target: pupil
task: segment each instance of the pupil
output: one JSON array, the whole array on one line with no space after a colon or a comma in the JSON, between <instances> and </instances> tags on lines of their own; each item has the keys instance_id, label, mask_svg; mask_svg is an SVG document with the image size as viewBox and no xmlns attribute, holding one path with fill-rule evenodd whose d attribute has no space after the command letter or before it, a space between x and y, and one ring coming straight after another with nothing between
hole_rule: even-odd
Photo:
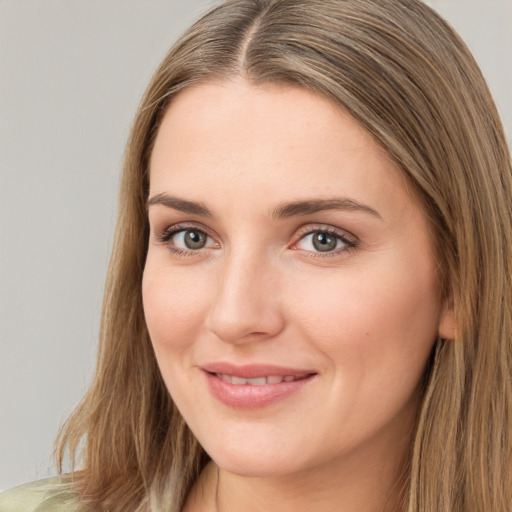
<instances>
[{"instance_id":1,"label":"pupil","mask_svg":"<svg viewBox=\"0 0 512 512\"><path fill-rule=\"evenodd\" d=\"M335 249L337 244L337 239L327 234L323 233L316 233L313 238L313 244L316 249L321 252L326 252L331 251Z\"/></svg>"},{"instance_id":2,"label":"pupil","mask_svg":"<svg viewBox=\"0 0 512 512\"><path fill-rule=\"evenodd\" d=\"M197 231L187 231L185 235L185 245L190 249L198 249L203 248L206 242L206 238L205 234Z\"/></svg>"}]
</instances>

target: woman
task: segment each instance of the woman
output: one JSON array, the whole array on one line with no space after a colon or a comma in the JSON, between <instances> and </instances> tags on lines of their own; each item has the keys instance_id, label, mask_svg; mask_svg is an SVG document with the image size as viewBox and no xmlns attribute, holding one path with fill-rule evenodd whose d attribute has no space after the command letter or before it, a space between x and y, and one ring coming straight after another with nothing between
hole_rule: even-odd
<instances>
[{"instance_id":1,"label":"woman","mask_svg":"<svg viewBox=\"0 0 512 512\"><path fill-rule=\"evenodd\" d=\"M118 227L106 289L97 375L88 393L61 433L57 452L60 469L67 450L80 469L58 480L7 493L5 503L23 499L42 510L181 511L277 510L440 511L509 511L512 503L509 469L511 456L512 224L512 169L502 127L483 78L464 44L434 12L416 0L228 0L203 17L173 47L153 78L136 116L124 161Z\"/></svg>"}]
</instances>

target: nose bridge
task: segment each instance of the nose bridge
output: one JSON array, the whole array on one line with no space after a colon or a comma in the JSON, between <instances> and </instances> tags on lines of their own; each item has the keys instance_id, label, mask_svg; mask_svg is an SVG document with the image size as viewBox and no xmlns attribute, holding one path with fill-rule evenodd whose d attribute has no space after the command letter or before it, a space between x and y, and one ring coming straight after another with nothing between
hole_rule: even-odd
<instances>
[{"instance_id":1,"label":"nose bridge","mask_svg":"<svg viewBox=\"0 0 512 512\"><path fill-rule=\"evenodd\" d=\"M276 271L273 267L271 260L262 252L257 252L246 246L231 250L224 259L218 276L217 291L209 312L206 326L220 338L231 343L242 343L251 339L257 334L259 338L275 336L283 328L283 321L278 304L277 295L271 291L275 284Z\"/></svg>"}]
</instances>

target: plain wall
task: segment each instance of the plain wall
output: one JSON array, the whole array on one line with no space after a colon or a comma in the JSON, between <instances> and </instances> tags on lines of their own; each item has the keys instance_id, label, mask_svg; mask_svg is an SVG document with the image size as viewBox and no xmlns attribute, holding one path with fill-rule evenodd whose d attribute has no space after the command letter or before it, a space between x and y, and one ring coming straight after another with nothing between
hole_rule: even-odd
<instances>
[{"instance_id":1,"label":"plain wall","mask_svg":"<svg viewBox=\"0 0 512 512\"><path fill-rule=\"evenodd\" d=\"M103 287L115 221L118 175L125 142L139 99L154 69L179 33L213 2L201 0L0 0L0 405L0 489L56 473L51 461L53 441L58 428L86 390L93 371ZM430 4L447 17L465 39L480 64L494 94L510 139L512 132L512 59L509 52L512 47L512 0L430 0Z\"/></svg>"}]
</instances>

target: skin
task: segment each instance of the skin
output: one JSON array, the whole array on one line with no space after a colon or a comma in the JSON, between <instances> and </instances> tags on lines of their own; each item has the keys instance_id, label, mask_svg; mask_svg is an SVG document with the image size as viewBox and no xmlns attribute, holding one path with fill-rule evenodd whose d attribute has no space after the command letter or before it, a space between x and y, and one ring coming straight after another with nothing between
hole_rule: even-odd
<instances>
[{"instance_id":1,"label":"skin","mask_svg":"<svg viewBox=\"0 0 512 512\"><path fill-rule=\"evenodd\" d=\"M419 204L392 159L357 122L327 99L303 89L282 85L252 85L240 79L228 82L207 82L187 89L174 99L159 129L151 159L149 219L151 230L143 282L143 300L148 327L162 376L183 417L214 462L208 465L190 494L185 511L215 510L215 491L219 466L219 511L396 511L403 462L419 405L419 384L436 336L450 337L452 315L441 303L432 236ZM223 360L238 364L263 363L314 370L316 374L300 391L270 405L248 410L225 406L210 393L201 365ZM276 218L276 209L286 203L348 198L365 207L331 209ZM202 204L212 215L185 212L158 201L164 194ZM319 253L311 233L326 230L334 231L335 249ZM189 230L208 234L204 248L188 248L182 235ZM185 231L162 240L163 234L176 224Z\"/></svg>"}]
</instances>

